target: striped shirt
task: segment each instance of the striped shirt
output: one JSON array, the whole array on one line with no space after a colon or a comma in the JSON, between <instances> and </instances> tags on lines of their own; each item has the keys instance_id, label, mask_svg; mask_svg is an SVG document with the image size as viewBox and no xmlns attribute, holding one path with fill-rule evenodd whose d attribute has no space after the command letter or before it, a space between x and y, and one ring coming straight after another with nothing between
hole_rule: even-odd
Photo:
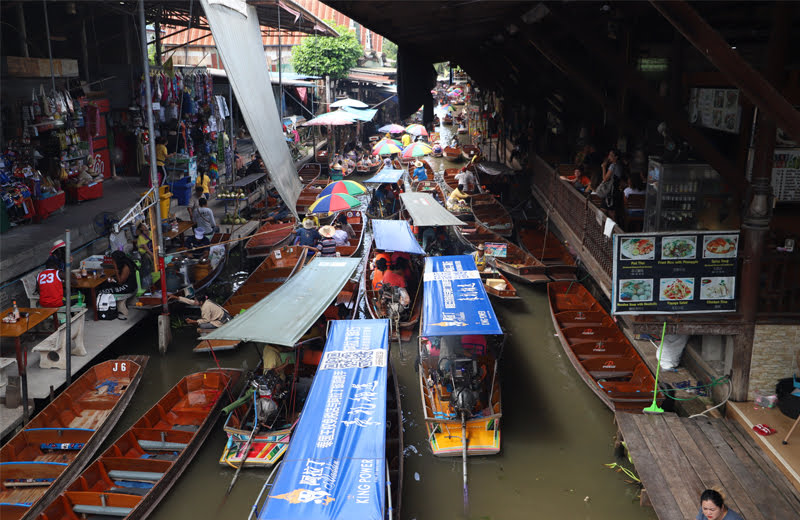
<instances>
[{"instance_id":1,"label":"striped shirt","mask_svg":"<svg viewBox=\"0 0 800 520\"><path fill-rule=\"evenodd\" d=\"M332 238L323 238L320 242L317 247L320 251L322 257L328 257L335 256L336 252L336 241Z\"/></svg>"}]
</instances>

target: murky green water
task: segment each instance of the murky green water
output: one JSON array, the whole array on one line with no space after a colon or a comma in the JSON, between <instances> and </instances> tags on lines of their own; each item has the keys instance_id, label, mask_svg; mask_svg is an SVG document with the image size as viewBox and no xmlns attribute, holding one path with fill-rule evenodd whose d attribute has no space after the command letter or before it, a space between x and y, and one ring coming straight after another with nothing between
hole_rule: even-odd
<instances>
[{"instance_id":1,"label":"murky green water","mask_svg":"<svg viewBox=\"0 0 800 520\"><path fill-rule=\"evenodd\" d=\"M613 414L599 401L576 374L554 335L544 288L517 285L522 301L494 306L508 337L500 367L503 387L502 451L498 456L469 458L469 519L529 519L640 520L657 518L651 509L638 506L637 487L625 482L625 476L603 466L616 461L613 455L614 432ZM461 458L441 459L433 457L428 446L422 417L419 385L413 362L415 342L405 344L405 361L400 361L396 347L392 354L400 381L405 420L406 454L402 519L435 520L463 518ZM193 462L154 513L154 520L173 520L203 518L246 518L268 473L264 470L244 469L230 496L224 496L235 470L217 463L225 441L221 417ZM131 353L152 355L144 379L128 410L109 439L114 440L184 375L217 365L209 354L194 355L195 334L192 328L177 330L167 356L157 355L156 323L153 318L122 339L103 357ZM254 367L260 354L249 344L235 352L217 353L220 365L228 367ZM442 142L447 143L454 127L440 127ZM243 266L235 256L228 267L232 274ZM431 163L437 170L444 167L441 160L433 159Z\"/></svg>"}]
</instances>

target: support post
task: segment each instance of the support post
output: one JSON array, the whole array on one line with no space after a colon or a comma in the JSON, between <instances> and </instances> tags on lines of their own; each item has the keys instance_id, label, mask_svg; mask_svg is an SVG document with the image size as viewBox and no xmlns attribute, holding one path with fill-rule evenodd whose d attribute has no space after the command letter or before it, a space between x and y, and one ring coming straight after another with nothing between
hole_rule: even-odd
<instances>
[{"instance_id":1,"label":"support post","mask_svg":"<svg viewBox=\"0 0 800 520\"><path fill-rule=\"evenodd\" d=\"M44 17L45 21L46 37L47 41L49 61L50 67L50 73L52 88L54 95L56 90L55 84L54 71L54 65L52 53L51 36L49 29L49 22L47 6L46 0L43 0Z\"/></svg>"},{"instance_id":2,"label":"support post","mask_svg":"<svg viewBox=\"0 0 800 520\"><path fill-rule=\"evenodd\" d=\"M21 1L17 5L17 10L18 26L20 41L21 48L23 57L30 58L27 39L26 26L24 12L24 7Z\"/></svg>"},{"instance_id":3,"label":"support post","mask_svg":"<svg viewBox=\"0 0 800 520\"><path fill-rule=\"evenodd\" d=\"M147 121L150 138L149 143L149 158L151 183L155 190L155 202L156 223L155 230L157 239L158 265L161 278L162 300L162 313L159 317L158 322L159 350L163 355L166 351L170 338L169 311L167 301L166 278L165 271L162 222L162 218L160 206L160 194L156 163L155 138L152 105L152 93L149 79L150 73L148 54L148 44L146 36L146 26L144 10L144 0L139 0L139 13L140 35L144 75Z\"/></svg>"},{"instance_id":4,"label":"support post","mask_svg":"<svg viewBox=\"0 0 800 520\"><path fill-rule=\"evenodd\" d=\"M84 19L81 23L81 42L82 60L82 64L84 79L87 83L90 82L89 69L89 63L88 44L86 32L86 24Z\"/></svg>"},{"instance_id":5,"label":"support post","mask_svg":"<svg viewBox=\"0 0 800 520\"><path fill-rule=\"evenodd\" d=\"M72 379L71 352L71 261L71 234L69 229L65 230L65 242L66 246L65 259L65 285L66 307L66 314L65 331L66 335L65 342L66 370L66 382L67 386L71 385Z\"/></svg>"},{"instance_id":6,"label":"support post","mask_svg":"<svg viewBox=\"0 0 800 520\"><path fill-rule=\"evenodd\" d=\"M739 299L745 332L735 338L731 378L732 390L731 398L735 401L746 401L748 396L755 323L760 287L760 278L765 239L769 230L771 182L776 133L776 123L774 118L764 110L758 109L753 166L751 183L753 195L745 215L741 230L742 238L742 268ZM772 28L767 50L767 78L771 85L781 85L792 16L791 6L786 2L777 2L774 8Z\"/></svg>"}]
</instances>

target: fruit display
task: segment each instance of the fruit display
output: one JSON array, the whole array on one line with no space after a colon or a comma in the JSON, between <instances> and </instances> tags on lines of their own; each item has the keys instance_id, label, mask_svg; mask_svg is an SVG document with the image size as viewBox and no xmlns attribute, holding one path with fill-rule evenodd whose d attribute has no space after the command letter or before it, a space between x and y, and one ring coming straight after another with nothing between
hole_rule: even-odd
<instances>
[{"instance_id":1,"label":"fruit display","mask_svg":"<svg viewBox=\"0 0 800 520\"><path fill-rule=\"evenodd\" d=\"M222 220L222 224L229 225L236 225L245 224L247 221L247 219L242 218L237 215L231 214L226 214Z\"/></svg>"},{"instance_id":2,"label":"fruit display","mask_svg":"<svg viewBox=\"0 0 800 520\"><path fill-rule=\"evenodd\" d=\"M216 197L217 199L224 200L243 199L247 197L247 195L244 191L240 189L236 189L228 190L222 188L217 190Z\"/></svg>"}]
</instances>

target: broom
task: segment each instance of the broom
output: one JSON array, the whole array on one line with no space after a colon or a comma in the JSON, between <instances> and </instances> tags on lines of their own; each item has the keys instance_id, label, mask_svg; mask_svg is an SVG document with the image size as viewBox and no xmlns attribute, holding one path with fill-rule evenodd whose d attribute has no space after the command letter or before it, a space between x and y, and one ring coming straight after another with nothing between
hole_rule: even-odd
<instances>
[{"instance_id":1,"label":"broom","mask_svg":"<svg viewBox=\"0 0 800 520\"><path fill-rule=\"evenodd\" d=\"M663 344L666 327L666 322L664 322L662 329L662 334L658 352L658 362L655 377L655 382L653 394L653 400L652 405L643 409L643 413L650 414L657 414L664 413L663 409L657 405L658 381L660 370L661 357L663 352Z\"/></svg>"}]
</instances>

